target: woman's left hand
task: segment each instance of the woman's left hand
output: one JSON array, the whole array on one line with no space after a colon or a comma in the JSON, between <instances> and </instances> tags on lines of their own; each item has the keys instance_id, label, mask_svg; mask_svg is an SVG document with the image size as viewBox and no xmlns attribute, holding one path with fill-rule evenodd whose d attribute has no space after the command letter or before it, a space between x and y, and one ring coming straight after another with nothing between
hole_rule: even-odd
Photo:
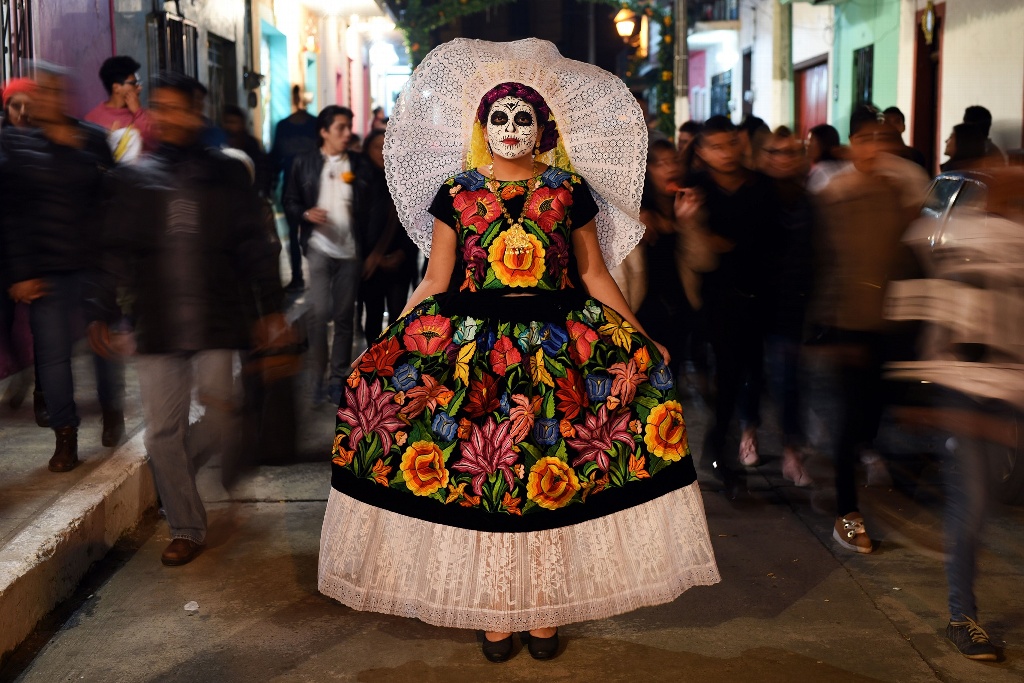
<instances>
[{"instance_id":1,"label":"woman's left hand","mask_svg":"<svg viewBox=\"0 0 1024 683\"><path fill-rule=\"evenodd\" d=\"M671 358L670 354L667 348L661 344L656 341L653 341L659 353L662 357L663 361L666 365L670 362Z\"/></svg>"}]
</instances>

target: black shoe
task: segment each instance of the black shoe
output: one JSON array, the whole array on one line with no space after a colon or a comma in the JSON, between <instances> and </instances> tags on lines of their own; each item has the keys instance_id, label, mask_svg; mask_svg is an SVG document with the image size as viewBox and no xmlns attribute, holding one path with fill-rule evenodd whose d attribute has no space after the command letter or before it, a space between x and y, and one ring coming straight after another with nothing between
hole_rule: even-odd
<instances>
[{"instance_id":1,"label":"black shoe","mask_svg":"<svg viewBox=\"0 0 1024 683\"><path fill-rule=\"evenodd\" d=\"M489 661L497 663L505 662L511 657L513 650L513 639L511 634L507 637L499 641L493 641L487 640L486 633L482 633L482 650L484 655Z\"/></svg>"},{"instance_id":2,"label":"black shoe","mask_svg":"<svg viewBox=\"0 0 1024 683\"><path fill-rule=\"evenodd\" d=\"M33 393L33 401L34 415L36 423L39 427L49 428L49 417L44 394L40 390Z\"/></svg>"},{"instance_id":3,"label":"black shoe","mask_svg":"<svg viewBox=\"0 0 1024 683\"><path fill-rule=\"evenodd\" d=\"M48 469L52 472L62 473L72 471L79 463L77 445L77 427L66 427L54 430L56 437L56 444L55 451L48 464Z\"/></svg>"},{"instance_id":4,"label":"black shoe","mask_svg":"<svg viewBox=\"0 0 1024 683\"><path fill-rule=\"evenodd\" d=\"M104 410L102 416L102 429L101 442L104 447L112 447L118 445L125 436L125 430L124 415L122 411L108 410Z\"/></svg>"},{"instance_id":5,"label":"black shoe","mask_svg":"<svg viewBox=\"0 0 1024 683\"><path fill-rule=\"evenodd\" d=\"M285 290L289 292L299 292L304 291L305 288L304 281L300 279L299 280L293 279L286 285Z\"/></svg>"},{"instance_id":6,"label":"black shoe","mask_svg":"<svg viewBox=\"0 0 1024 683\"><path fill-rule=\"evenodd\" d=\"M533 636L528 632L520 632L520 640L526 645L532 657L537 660L546 660L554 658L558 651L559 643L559 639L557 631L553 636L545 638L541 638Z\"/></svg>"},{"instance_id":7,"label":"black shoe","mask_svg":"<svg viewBox=\"0 0 1024 683\"><path fill-rule=\"evenodd\" d=\"M965 621L950 621L946 628L946 636L955 646L962 655L969 659L983 661L996 661L999 657L999 651L991 642L989 636L977 622L965 616Z\"/></svg>"}]
</instances>

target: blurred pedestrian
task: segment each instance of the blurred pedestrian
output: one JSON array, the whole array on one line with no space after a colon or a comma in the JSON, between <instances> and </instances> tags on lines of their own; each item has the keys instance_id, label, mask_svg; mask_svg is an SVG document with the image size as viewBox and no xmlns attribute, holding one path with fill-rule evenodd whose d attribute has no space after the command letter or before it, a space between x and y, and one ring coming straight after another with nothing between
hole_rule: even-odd
<instances>
[{"instance_id":1,"label":"blurred pedestrian","mask_svg":"<svg viewBox=\"0 0 1024 683\"><path fill-rule=\"evenodd\" d=\"M369 140L370 133L377 131L382 132L386 130L387 120L383 107L378 106L373 109L372 113L372 117L369 130L367 132L367 140Z\"/></svg>"},{"instance_id":2,"label":"blurred pedestrian","mask_svg":"<svg viewBox=\"0 0 1024 683\"><path fill-rule=\"evenodd\" d=\"M893 106L886 108L883 112L883 117L886 124L897 130L900 135L900 139L902 146L898 154L903 158L913 162L920 166L930 175L932 170L928 168L927 162L923 154L915 148L907 144L903 137L906 131L906 123L904 114L898 107Z\"/></svg>"},{"instance_id":3,"label":"blurred pedestrian","mask_svg":"<svg viewBox=\"0 0 1024 683\"><path fill-rule=\"evenodd\" d=\"M962 123L954 126L952 132L946 141L944 152L949 158L940 167L943 172L977 169L985 165L990 158L986 153L986 134L982 125Z\"/></svg>"},{"instance_id":4,"label":"blurred pedestrian","mask_svg":"<svg viewBox=\"0 0 1024 683\"><path fill-rule=\"evenodd\" d=\"M322 110L316 120L321 149L298 156L293 165L284 204L288 217L300 226L300 240L309 265L310 276L309 299L312 310L309 324L310 366L313 402L318 403L326 397L335 407L339 402L343 383L350 371L354 331L355 306L363 271L363 260L368 252L366 231L373 198L372 187L374 168L362 154L348 151L353 119L352 110L330 104ZM328 356L328 323L333 323L333 338Z\"/></svg>"},{"instance_id":5,"label":"blurred pedestrian","mask_svg":"<svg viewBox=\"0 0 1024 683\"><path fill-rule=\"evenodd\" d=\"M852 165L834 176L819 196L823 222L823 239L821 288L815 319L824 328L817 341L829 345L835 365L840 402L837 432L833 437L837 512L833 535L843 548L864 554L874 550L858 506L856 487L856 466L861 449L870 448L879 426L883 401L881 369L891 343L881 309L888 283L908 271L907 252L901 245L902 236L919 211L928 179L921 167L898 156L901 146L898 130L884 123L875 108L863 104L851 114L849 156Z\"/></svg>"},{"instance_id":6,"label":"blurred pedestrian","mask_svg":"<svg viewBox=\"0 0 1024 683\"><path fill-rule=\"evenodd\" d=\"M807 184L808 191L815 195L821 191L828 183L832 176L844 169L850 163L845 160L845 149L840 143L840 137L838 131L832 126L828 124L820 124L810 129L807 140L807 156L810 166Z\"/></svg>"},{"instance_id":7,"label":"blurred pedestrian","mask_svg":"<svg viewBox=\"0 0 1024 683\"><path fill-rule=\"evenodd\" d=\"M971 105L964 110L963 123L975 125L980 127L985 140L985 155L988 159L986 166L1005 166L1007 162L1007 156L990 137L991 128L993 121L991 112L985 107L978 105Z\"/></svg>"},{"instance_id":8,"label":"blurred pedestrian","mask_svg":"<svg viewBox=\"0 0 1024 683\"><path fill-rule=\"evenodd\" d=\"M316 117L310 115L306 108L301 87L297 84L292 87L292 104L295 111L276 125L270 154L272 167L272 187L277 187L279 176L281 180L281 195L283 206L285 196L289 193L292 167L296 158L307 153L316 151L319 145L319 138ZM291 279L286 288L290 291L302 291L305 287L302 265L302 245L300 245L300 225L297 218L285 211L289 232L288 249Z\"/></svg>"},{"instance_id":9,"label":"blurred pedestrian","mask_svg":"<svg viewBox=\"0 0 1024 683\"><path fill-rule=\"evenodd\" d=\"M706 234L712 239L718 262L704 274L701 293L711 346L714 352L716 384L715 419L707 437L702 462L714 468L732 498L743 495L746 477L733 456L724 450L734 414L738 411L741 433L738 464L752 467L760 463L757 440L762 380L764 327L766 322L766 286L775 267L774 253L780 246L779 205L771 179L743 166L744 144L737 128L726 116L716 116L706 121L693 147L706 170L689 177L678 215L694 234Z\"/></svg>"},{"instance_id":10,"label":"blurred pedestrian","mask_svg":"<svg viewBox=\"0 0 1024 683\"><path fill-rule=\"evenodd\" d=\"M248 119L243 109L235 105L226 105L222 113L222 120L228 147L242 151L252 160L254 171L254 187L261 198L269 198L271 194L271 165L269 155L265 152L261 143L256 137L249 132Z\"/></svg>"},{"instance_id":11,"label":"blurred pedestrian","mask_svg":"<svg viewBox=\"0 0 1024 683\"><path fill-rule=\"evenodd\" d=\"M743 150L743 165L750 170L755 170L760 149L771 133L770 128L764 120L754 115L747 115L737 129Z\"/></svg>"},{"instance_id":12,"label":"blurred pedestrian","mask_svg":"<svg viewBox=\"0 0 1024 683\"><path fill-rule=\"evenodd\" d=\"M806 185L808 167L803 145L787 127L779 127L766 141L760 152L759 169L773 180L779 201L781 230L778 234L779 243L774 252L777 261L769 273L771 280L767 283L768 299L765 351L769 382L780 416L783 436L782 476L799 486L810 486L813 482L803 466L802 449L805 445L801 399L801 348L804 336L805 318L814 283L814 241L816 233L816 216Z\"/></svg>"},{"instance_id":13,"label":"blurred pedestrian","mask_svg":"<svg viewBox=\"0 0 1024 683\"><path fill-rule=\"evenodd\" d=\"M0 129L12 126L24 128L30 126L30 105L32 92L35 88L35 83L29 78L16 78L9 81L4 85L2 93L3 113L3 119L0 123Z\"/></svg>"},{"instance_id":14,"label":"blurred pedestrian","mask_svg":"<svg viewBox=\"0 0 1024 683\"><path fill-rule=\"evenodd\" d=\"M276 250L265 234L257 198L242 164L199 142L204 122L198 99L199 85L193 78L165 71L151 86L151 112L161 147L133 167L120 167L114 175L111 207L101 240L108 256L107 275L97 290L89 328L91 345L100 353L117 355L110 328L121 318L118 283L131 294L137 351L136 364L146 425L146 447L172 538L160 557L166 566L184 565L200 554L207 532L206 512L194 481L198 462L216 451L230 464L240 435L239 394L232 375L237 349L263 349L291 342L282 312L283 300ZM193 388L205 410L201 421L189 426L189 414Z\"/></svg>"},{"instance_id":15,"label":"blurred pedestrian","mask_svg":"<svg viewBox=\"0 0 1024 683\"><path fill-rule=\"evenodd\" d=\"M4 131L4 150L7 158L0 171L0 186L4 195L2 227L5 283L12 300L30 305L30 318L39 383L46 402L49 427L55 431L56 447L48 468L54 472L68 472L79 464L77 431L80 421L75 401L71 351L79 329L85 288L93 278L96 261L95 242L102 211L104 177L114 163L103 129L68 116L67 76L58 68L37 64L32 101L32 119L38 128L9 128ZM124 436L123 397L123 365L97 356L95 360L97 391L102 412L103 428L101 439L103 446L115 446Z\"/></svg>"},{"instance_id":16,"label":"blurred pedestrian","mask_svg":"<svg viewBox=\"0 0 1024 683\"><path fill-rule=\"evenodd\" d=\"M689 120L680 125L677 135L676 147L681 159L686 152L700 131L700 123L693 120Z\"/></svg>"},{"instance_id":17,"label":"blurred pedestrian","mask_svg":"<svg viewBox=\"0 0 1024 683\"><path fill-rule=\"evenodd\" d=\"M376 128L368 136L364 144L366 156L372 164L374 171L370 190L372 198L366 241L367 256L364 260L360 296L365 308L366 319L364 329L367 346L372 345L381 333L385 308L390 322L397 320L403 309L416 273L419 250L402 227L384 175L384 161L383 152L385 132Z\"/></svg>"},{"instance_id":18,"label":"blurred pedestrian","mask_svg":"<svg viewBox=\"0 0 1024 683\"><path fill-rule=\"evenodd\" d=\"M108 100L97 105L84 117L86 121L96 124L109 131L108 140L116 162L131 162L144 152L150 152L155 149L157 142L148 113L142 106L140 99L142 83L138 75L141 65L129 55L118 55L105 60L100 68L99 76L108 94Z\"/></svg>"}]
</instances>

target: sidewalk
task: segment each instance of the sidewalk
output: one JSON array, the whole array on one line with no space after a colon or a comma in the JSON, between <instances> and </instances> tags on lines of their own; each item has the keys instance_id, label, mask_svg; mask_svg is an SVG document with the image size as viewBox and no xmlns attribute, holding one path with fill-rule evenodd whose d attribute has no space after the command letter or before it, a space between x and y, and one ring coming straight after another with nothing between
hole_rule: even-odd
<instances>
[{"instance_id":1,"label":"sidewalk","mask_svg":"<svg viewBox=\"0 0 1024 683\"><path fill-rule=\"evenodd\" d=\"M559 659L542 664L521 653L503 667L484 661L472 632L441 630L416 621L350 610L318 594L316 583L319 534L329 483L329 464L323 461L263 469L230 495L220 487L217 467L201 470L201 489L210 509L211 535L208 549L190 566L168 569L158 559L168 539L163 522L144 528L138 549L96 589L78 596L74 613L19 672L17 681L352 681L413 683L474 681L786 681L1019 681L1024 675L1024 597L1019 588L1024 571L1020 537L1024 508L999 509L990 526L977 589L983 622L997 642L1005 642L1007 663L983 664L964 660L944 638L945 586L940 557L940 507L930 487L935 479L926 469L914 498L897 490L862 489L865 516L881 547L873 555L853 555L833 543L829 463L819 456L810 465L820 487L812 491L790 487L780 478L778 458L772 456L750 476L751 500L741 505L726 501L702 473L707 513L723 580L719 586L691 590L675 602L600 621L567 626L561 631L567 643ZM334 411L309 413L304 434L309 450L330 440ZM708 412L693 399L686 402L692 444L700 444ZM762 452L779 453L769 416L762 437ZM183 606L193 600L200 606L192 617Z\"/></svg>"}]
</instances>

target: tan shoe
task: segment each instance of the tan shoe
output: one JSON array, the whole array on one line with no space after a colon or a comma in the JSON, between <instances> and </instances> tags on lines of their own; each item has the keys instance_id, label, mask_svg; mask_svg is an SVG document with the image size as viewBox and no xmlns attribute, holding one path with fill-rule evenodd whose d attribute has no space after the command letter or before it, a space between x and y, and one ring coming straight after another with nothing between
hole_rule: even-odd
<instances>
[{"instance_id":1,"label":"tan shoe","mask_svg":"<svg viewBox=\"0 0 1024 683\"><path fill-rule=\"evenodd\" d=\"M204 546L188 539L180 538L174 538L162 553L161 560L165 566L179 566L187 564L194 560L201 552Z\"/></svg>"},{"instance_id":2,"label":"tan shoe","mask_svg":"<svg viewBox=\"0 0 1024 683\"><path fill-rule=\"evenodd\" d=\"M853 512L836 519L832 536L840 545L849 550L860 553L870 553L874 550L873 543L865 530L863 516L858 512Z\"/></svg>"}]
</instances>

